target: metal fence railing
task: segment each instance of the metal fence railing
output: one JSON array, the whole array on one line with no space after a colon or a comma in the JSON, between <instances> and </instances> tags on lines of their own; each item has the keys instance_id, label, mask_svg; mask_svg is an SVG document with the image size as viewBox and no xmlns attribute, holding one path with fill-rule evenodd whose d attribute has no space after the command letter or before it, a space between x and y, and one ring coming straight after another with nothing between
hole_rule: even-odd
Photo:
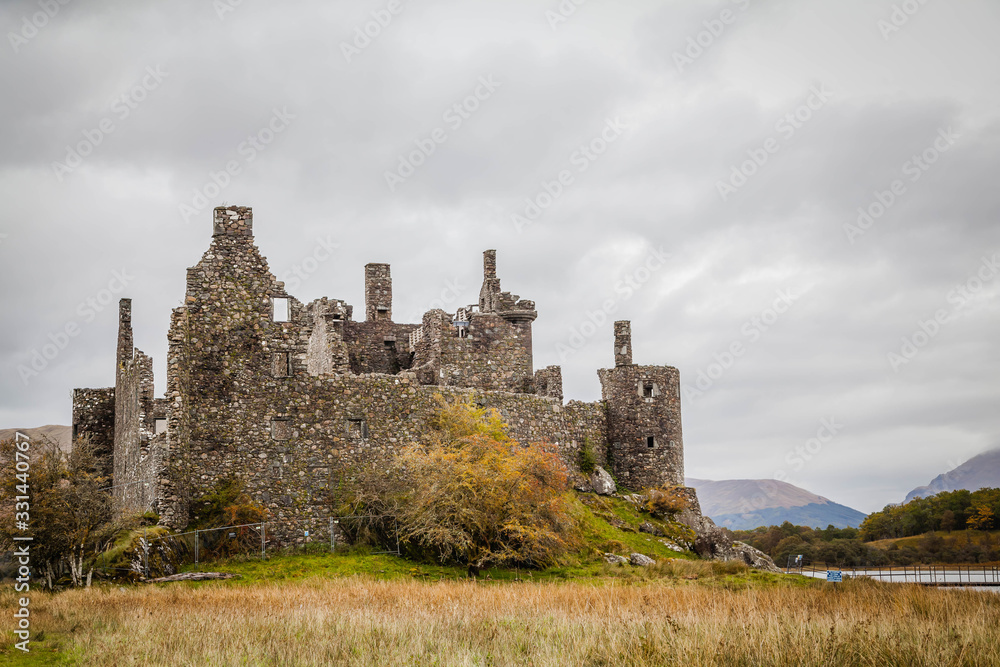
<instances>
[{"instance_id":1,"label":"metal fence railing","mask_svg":"<svg viewBox=\"0 0 1000 667\"><path fill-rule=\"evenodd\" d=\"M329 516L323 520L301 520L289 519L204 528L175 533L149 536L147 530L139 540L139 560L131 562L129 567L116 567L108 560L107 551L98 555L93 564L94 570L108 574L126 571L146 578L151 570L160 571L167 562L172 566L201 563L222 558L241 557L266 559L269 554L295 552L293 551L335 553L338 543L344 544L347 534L357 534L365 521L389 518L392 522L392 539L396 547L370 553L400 555L398 525L393 517L376 517L371 515Z\"/></svg>"},{"instance_id":2,"label":"metal fence railing","mask_svg":"<svg viewBox=\"0 0 1000 667\"><path fill-rule=\"evenodd\" d=\"M804 562L790 558L785 567L785 573L826 579L828 572L839 572L842 578L857 578L862 577L892 583L911 583L934 586L1000 586L1000 567L992 566L957 565L871 566L858 566L846 567L824 563Z\"/></svg>"}]
</instances>

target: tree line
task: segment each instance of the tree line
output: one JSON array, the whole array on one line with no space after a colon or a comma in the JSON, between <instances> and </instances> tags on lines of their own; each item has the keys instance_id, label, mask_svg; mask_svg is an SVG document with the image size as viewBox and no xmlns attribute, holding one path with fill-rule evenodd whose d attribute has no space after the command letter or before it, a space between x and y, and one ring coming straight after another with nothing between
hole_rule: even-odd
<instances>
[{"instance_id":1,"label":"tree line","mask_svg":"<svg viewBox=\"0 0 1000 667\"><path fill-rule=\"evenodd\" d=\"M844 566L884 565L906 565L940 563L980 563L1000 561L1000 536L987 532L998 527L996 517L1000 516L1000 489L987 488L972 492L965 490L940 493L927 498L918 498L904 504L887 506L881 511L869 515L858 528L836 528L831 525L824 529L799 526L786 522L779 526L760 527L747 531L734 531L735 538L767 553L780 567L801 554L805 562L836 564ZM919 539L881 547L871 543L880 540L918 537Z\"/></svg>"},{"instance_id":2,"label":"tree line","mask_svg":"<svg viewBox=\"0 0 1000 667\"><path fill-rule=\"evenodd\" d=\"M907 537L924 534L930 531L979 530L990 530L998 527L996 517L1000 516L1000 488L984 488L973 492L966 490L939 493L927 498L917 498L904 504L886 506L882 511L873 513L867 517L860 527L860 538L865 541Z\"/></svg>"}]
</instances>

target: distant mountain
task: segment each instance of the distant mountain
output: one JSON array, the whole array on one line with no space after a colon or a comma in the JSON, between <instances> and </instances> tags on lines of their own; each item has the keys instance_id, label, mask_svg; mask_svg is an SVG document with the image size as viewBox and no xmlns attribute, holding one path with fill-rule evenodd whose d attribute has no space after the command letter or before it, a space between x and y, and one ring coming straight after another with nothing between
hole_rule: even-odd
<instances>
[{"instance_id":1,"label":"distant mountain","mask_svg":"<svg viewBox=\"0 0 1000 667\"><path fill-rule=\"evenodd\" d=\"M0 441L4 441L15 438L15 433L20 432L33 440L40 440L44 437L56 442L62 450L67 452L71 449L72 429L70 426L60 425L47 425L42 427L29 428L7 429L0 429Z\"/></svg>"},{"instance_id":2,"label":"distant mountain","mask_svg":"<svg viewBox=\"0 0 1000 667\"><path fill-rule=\"evenodd\" d=\"M717 525L736 530L747 530L760 526L779 525L786 521L796 525L824 528L832 524L837 528L858 527L865 518L865 514L790 484L774 480L729 480L715 481L686 478L686 484L696 489L703 514L709 516Z\"/></svg>"},{"instance_id":3,"label":"distant mountain","mask_svg":"<svg viewBox=\"0 0 1000 667\"><path fill-rule=\"evenodd\" d=\"M944 491L953 491L963 489L974 491L984 487L1000 487L1000 447L976 456L949 472L939 475L927 485L916 488L907 494L904 502L908 502L917 497L928 497Z\"/></svg>"}]
</instances>

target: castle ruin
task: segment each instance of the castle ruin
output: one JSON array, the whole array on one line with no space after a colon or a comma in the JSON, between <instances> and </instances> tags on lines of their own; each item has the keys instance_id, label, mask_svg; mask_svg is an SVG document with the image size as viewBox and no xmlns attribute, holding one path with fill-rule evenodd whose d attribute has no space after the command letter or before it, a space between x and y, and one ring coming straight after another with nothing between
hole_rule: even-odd
<instances>
[{"instance_id":1,"label":"castle ruin","mask_svg":"<svg viewBox=\"0 0 1000 667\"><path fill-rule=\"evenodd\" d=\"M537 316L534 302L501 290L494 249L484 252L484 278L478 302L450 314L436 308L425 313L420 323L397 323L393 319L390 265L366 264L364 320L355 320L353 307L341 299L321 298L305 305L287 292L255 245L250 207L216 207L212 242L197 265L188 269L185 304L173 310L168 336L167 389L164 398L154 398L152 360L133 345L131 299L121 299L114 388L74 390L73 437L89 434L113 479L115 508L121 514L155 512L162 524L179 530L189 523L192 504L227 478L240 479L246 491L277 519L295 519L307 525L324 523L329 515L328 492L352 467L386 460L420 437L437 407L436 393L450 400L473 396L479 405L498 410L517 441L549 443L575 471L581 446L588 442L597 460L625 486L636 489L684 484L679 375L676 367L633 365L630 322L614 324L614 367L597 371L603 388L601 402L564 401L560 366L533 370L532 325Z\"/></svg>"}]
</instances>

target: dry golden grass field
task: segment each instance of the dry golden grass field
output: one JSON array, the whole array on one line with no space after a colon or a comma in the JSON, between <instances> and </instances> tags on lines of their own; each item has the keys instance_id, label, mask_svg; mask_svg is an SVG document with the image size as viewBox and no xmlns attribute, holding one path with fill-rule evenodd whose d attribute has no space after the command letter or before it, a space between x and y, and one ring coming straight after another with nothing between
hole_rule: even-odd
<instances>
[{"instance_id":1,"label":"dry golden grass field","mask_svg":"<svg viewBox=\"0 0 1000 667\"><path fill-rule=\"evenodd\" d=\"M752 575L739 566L677 561L639 578L604 576L565 582L431 581L400 577L381 579L368 575L135 586L105 586L32 596L34 649L28 657L5 646L0 661L12 664L159 665L756 665L1000 665L1000 595L986 592L942 590L859 581L837 586L778 575ZM7 586L0 603L5 618L15 599Z\"/></svg>"}]
</instances>

